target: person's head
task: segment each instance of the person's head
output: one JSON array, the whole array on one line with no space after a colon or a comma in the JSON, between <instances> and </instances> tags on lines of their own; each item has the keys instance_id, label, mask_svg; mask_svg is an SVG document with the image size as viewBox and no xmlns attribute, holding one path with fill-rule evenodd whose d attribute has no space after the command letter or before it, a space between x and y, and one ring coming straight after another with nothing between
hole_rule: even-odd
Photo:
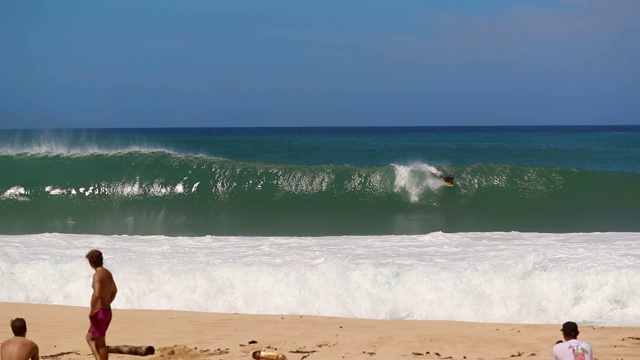
<instances>
[{"instance_id":1,"label":"person's head","mask_svg":"<svg viewBox=\"0 0 640 360\"><path fill-rule=\"evenodd\" d=\"M575 339L577 338L579 334L578 325L574 322L568 321L570 322L565 322L562 327L561 330L566 341L567 340L571 339Z\"/></svg>"},{"instance_id":2,"label":"person's head","mask_svg":"<svg viewBox=\"0 0 640 360\"><path fill-rule=\"evenodd\" d=\"M15 318L10 321L10 325L13 333L16 336L22 336L22 337L26 336L27 330L26 322L25 319L21 318Z\"/></svg>"},{"instance_id":3,"label":"person's head","mask_svg":"<svg viewBox=\"0 0 640 360\"><path fill-rule=\"evenodd\" d=\"M96 268L104 266L103 265L103 256L100 250L93 249L86 254L86 258L87 258L92 268Z\"/></svg>"}]
</instances>

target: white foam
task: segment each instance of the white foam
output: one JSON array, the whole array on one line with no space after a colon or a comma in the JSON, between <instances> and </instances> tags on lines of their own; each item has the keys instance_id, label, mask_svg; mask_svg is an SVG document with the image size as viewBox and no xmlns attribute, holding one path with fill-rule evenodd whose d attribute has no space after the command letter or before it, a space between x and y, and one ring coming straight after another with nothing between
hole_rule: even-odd
<instances>
[{"instance_id":1,"label":"white foam","mask_svg":"<svg viewBox=\"0 0 640 360\"><path fill-rule=\"evenodd\" d=\"M20 186L12 186L11 188L7 190L0 196L0 200L11 199L9 200L26 201L30 201L30 199L24 195L29 195L29 193L24 187Z\"/></svg>"},{"instance_id":2,"label":"white foam","mask_svg":"<svg viewBox=\"0 0 640 360\"><path fill-rule=\"evenodd\" d=\"M90 296L91 270L83 256L90 248L100 248L105 254L105 265L115 273L120 292L113 306L120 308L172 309L233 313L300 314L367 318L422 319L526 323L561 323L567 319L592 324L640 326L640 233L539 234L540 233L439 233L405 236L275 237L183 237L70 235L66 234L0 235L0 301L59 304L86 306Z\"/></svg>"},{"instance_id":3,"label":"white foam","mask_svg":"<svg viewBox=\"0 0 640 360\"><path fill-rule=\"evenodd\" d=\"M395 170L395 176L394 191L407 194L409 199L413 204L420 200L422 194L428 191L436 191L445 185L434 175L440 171L430 165L422 163L416 163L407 165L392 164Z\"/></svg>"},{"instance_id":4,"label":"white foam","mask_svg":"<svg viewBox=\"0 0 640 360\"><path fill-rule=\"evenodd\" d=\"M103 195L109 195L118 197L129 198L140 196L145 194L152 197L161 197L187 193L196 191L199 183L195 183L190 191L181 181L174 184L164 184L160 179L148 184L143 184L137 178L135 181L106 182L102 182L94 186L74 188L61 188L50 185L44 186L44 192L52 196L75 196L79 194L83 196L88 197ZM3 194L0 199L13 200L30 200L22 195L28 195L30 192L19 186L14 186Z\"/></svg>"}]
</instances>

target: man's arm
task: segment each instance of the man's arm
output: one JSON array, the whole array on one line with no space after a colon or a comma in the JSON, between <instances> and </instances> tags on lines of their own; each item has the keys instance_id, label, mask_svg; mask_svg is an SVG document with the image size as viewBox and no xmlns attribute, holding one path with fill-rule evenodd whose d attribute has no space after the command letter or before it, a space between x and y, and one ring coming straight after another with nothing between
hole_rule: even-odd
<instances>
[{"instance_id":1,"label":"man's arm","mask_svg":"<svg viewBox=\"0 0 640 360\"><path fill-rule=\"evenodd\" d=\"M34 349L33 354L31 358L31 360L39 360L39 349L37 345L38 344L33 343Z\"/></svg>"},{"instance_id":2,"label":"man's arm","mask_svg":"<svg viewBox=\"0 0 640 360\"><path fill-rule=\"evenodd\" d=\"M114 280L113 282L112 280L113 286L112 295L110 301L111 304L114 300L117 294L117 292L118 290Z\"/></svg>"}]
</instances>

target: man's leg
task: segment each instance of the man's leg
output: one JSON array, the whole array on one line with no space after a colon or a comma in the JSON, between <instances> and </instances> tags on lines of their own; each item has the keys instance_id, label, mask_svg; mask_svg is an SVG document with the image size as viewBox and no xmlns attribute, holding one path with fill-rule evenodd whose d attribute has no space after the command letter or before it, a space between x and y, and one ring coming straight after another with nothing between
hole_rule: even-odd
<instances>
[{"instance_id":1,"label":"man's leg","mask_svg":"<svg viewBox=\"0 0 640 360\"><path fill-rule=\"evenodd\" d=\"M106 345L106 342L105 337L100 337L95 339L95 347L99 356L98 360L108 360L108 349Z\"/></svg>"},{"instance_id":2,"label":"man's leg","mask_svg":"<svg viewBox=\"0 0 640 360\"><path fill-rule=\"evenodd\" d=\"M96 342L94 338L93 340L91 333L87 333L86 338L86 340L96 360L101 360L99 356L99 355L98 351L96 347Z\"/></svg>"}]
</instances>

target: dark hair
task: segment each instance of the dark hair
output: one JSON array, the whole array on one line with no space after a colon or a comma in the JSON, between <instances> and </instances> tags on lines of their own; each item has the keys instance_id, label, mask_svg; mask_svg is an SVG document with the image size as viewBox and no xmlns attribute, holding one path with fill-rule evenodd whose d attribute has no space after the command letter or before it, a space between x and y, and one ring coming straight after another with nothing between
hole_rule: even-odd
<instances>
[{"instance_id":1,"label":"dark hair","mask_svg":"<svg viewBox=\"0 0 640 360\"><path fill-rule=\"evenodd\" d=\"M103 256L100 250L93 249L86 254L86 257L92 267L99 267L103 266Z\"/></svg>"},{"instance_id":2,"label":"dark hair","mask_svg":"<svg viewBox=\"0 0 640 360\"><path fill-rule=\"evenodd\" d=\"M21 318L15 318L10 321L10 325L13 333L16 336L25 336L27 331L27 328L25 319Z\"/></svg>"},{"instance_id":3,"label":"dark hair","mask_svg":"<svg viewBox=\"0 0 640 360\"><path fill-rule=\"evenodd\" d=\"M564 323L561 329L562 332L566 335L572 337L577 337L579 334L578 326L575 322L569 321Z\"/></svg>"}]
</instances>

